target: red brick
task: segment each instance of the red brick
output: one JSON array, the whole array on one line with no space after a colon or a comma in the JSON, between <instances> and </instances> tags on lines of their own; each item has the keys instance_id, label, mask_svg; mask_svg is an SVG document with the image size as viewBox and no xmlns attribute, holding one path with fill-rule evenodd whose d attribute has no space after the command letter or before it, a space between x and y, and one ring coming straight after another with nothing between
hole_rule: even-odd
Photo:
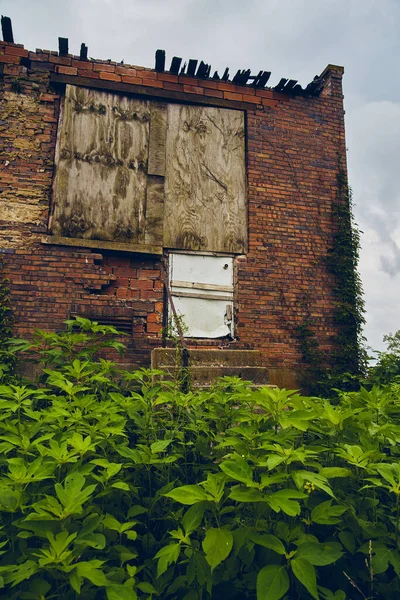
<instances>
[{"instance_id":1,"label":"red brick","mask_svg":"<svg viewBox=\"0 0 400 600\"><path fill-rule=\"evenodd\" d=\"M133 77L136 77L138 72L137 71L136 69L124 67L125 66L116 66L115 73L116 71L116 74Z\"/></svg>"},{"instance_id":2,"label":"red brick","mask_svg":"<svg viewBox=\"0 0 400 600\"><path fill-rule=\"evenodd\" d=\"M95 72L91 70L79 69L78 70L78 75L82 77L86 77L94 79L98 79L101 77L100 76L99 72Z\"/></svg>"},{"instance_id":3,"label":"red brick","mask_svg":"<svg viewBox=\"0 0 400 600\"><path fill-rule=\"evenodd\" d=\"M157 79L157 73L154 71L142 70L144 71L140 71L140 77L142 77L144 79Z\"/></svg>"},{"instance_id":4,"label":"red brick","mask_svg":"<svg viewBox=\"0 0 400 600\"><path fill-rule=\"evenodd\" d=\"M243 101L243 97L242 94L234 93L230 93L225 91L224 94L224 98L230 100Z\"/></svg>"},{"instance_id":5,"label":"red brick","mask_svg":"<svg viewBox=\"0 0 400 600\"><path fill-rule=\"evenodd\" d=\"M0 54L0 63L4 63L19 64L20 62L20 57L7 54L8 55L2 54Z\"/></svg>"},{"instance_id":6,"label":"red brick","mask_svg":"<svg viewBox=\"0 0 400 600\"><path fill-rule=\"evenodd\" d=\"M99 63L94 63L93 66L93 70L96 71L102 72L115 73L116 69L116 67L115 65Z\"/></svg>"},{"instance_id":7,"label":"red brick","mask_svg":"<svg viewBox=\"0 0 400 600\"><path fill-rule=\"evenodd\" d=\"M204 91L204 95L206 96L219 98L223 98L224 96L224 92L218 90L212 89L205 89Z\"/></svg>"},{"instance_id":8,"label":"red brick","mask_svg":"<svg viewBox=\"0 0 400 600\"><path fill-rule=\"evenodd\" d=\"M56 72L63 74L72 75L77 75L78 70L77 69L76 67L58 66L57 64L56 68Z\"/></svg>"},{"instance_id":9,"label":"red brick","mask_svg":"<svg viewBox=\"0 0 400 600\"><path fill-rule=\"evenodd\" d=\"M201 86L203 87L215 89L218 89L218 83L217 81L201 80Z\"/></svg>"},{"instance_id":10,"label":"red brick","mask_svg":"<svg viewBox=\"0 0 400 600\"><path fill-rule=\"evenodd\" d=\"M227 91L233 93L233 92L237 92L238 88L239 87L234 84L223 82L218 82L218 89L220 90Z\"/></svg>"},{"instance_id":11,"label":"red brick","mask_svg":"<svg viewBox=\"0 0 400 600\"><path fill-rule=\"evenodd\" d=\"M163 82L157 80L151 79L143 79L142 81L142 85L157 88L162 88L163 86Z\"/></svg>"},{"instance_id":12,"label":"red brick","mask_svg":"<svg viewBox=\"0 0 400 600\"><path fill-rule=\"evenodd\" d=\"M198 78L189 77L185 75L180 75L178 78L179 83L181 83L185 85L189 85L196 86L203 85L203 80L199 80Z\"/></svg>"},{"instance_id":13,"label":"red brick","mask_svg":"<svg viewBox=\"0 0 400 600\"><path fill-rule=\"evenodd\" d=\"M34 61L41 62L49 62L49 56L50 55L41 53L39 54L31 52L29 52L29 59Z\"/></svg>"},{"instance_id":14,"label":"red brick","mask_svg":"<svg viewBox=\"0 0 400 600\"><path fill-rule=\"evenodd\" d=\"M164 82L162 85L163 88L167 90L176 91L183 91L183 85L174 83Z\"/></svg>"},{"instance_id":15,"label":"red brick","mask_svg":"<svg viewBox=\"0 0 400 600\"><path fill-rule=\"evenodd\" d=\"M51 55L49 57L49 61L50 63L54 63L65 66L70 66L71 64L71 58L67 57L63 57Z\"/></svg>"},{"instance_id":16,"label":"red brick","mask_svg":"<svg viewBox=\"0 0 400 600\"><path fill-rule=\"evenodd\" d=\"M274 93L272 90L261 90L257 89L256 91L256 95L262 97L262 98L266 98L273 99L274 95L275 91Z\"/></svg>"},{"instance_id":17,"label":"red brick","mask_svg":"<svg viewBox=\"0 0 400 600\"><path fill-rule=\"evenodd\" d=\"M277 100L270 100L265 98L261 98L263 106L268 106L275 107L277 104L278 103Z\"/></svg>"},{"instance_id":18,"label":"red brick","mask_svg":"<svg viewBox=\"0 0 400 600\"><path fill-rule=\"evenodd\" d=\"M199 94L200 95L204 94L204 89L198 86L186 85L184 85L184 92L191 93Z\"/></svg>"},{"instance_id":19,"label":"red brick","mask_svg":"<svg viewBox=\"0 0 400 600\"><path fill-rule=\"evenodd\" d=\"M257 97L245 94L243 94L242 97L243 97L243 101L245 102L257 104L261 104L261 98L257 98Z\"/></svg>"},{"instance_id":20,"label":"red brick","mask_svg":"<svg viewBox=\"0 0 400 600\"><path fill-rule=\"evenodd\" d=\"M5 53L11 55L13 55L21 57L28 57L29 53L26 49L19 47L11 46L7 45L5 48Z\"/></svg>"},{"instance_id":21,"label":"red brick","mask_svg":"<svg viewBox=\"0 0 400 600\"><path fill-rule=\"evenodd\" d=\"M144 82L143 81L141 78L136 77L132 77L122 76L122 82L124 83L131 84L140 85Z\"/></svg>"},{"instance_id":22,"label":"red brick","mask_svg":"<svg viewBox=\"0 0 400 600\"><path fill-rule=\"evenodd\" d=\"M176 83L178 83L178 77L179 76L166 73L157 73L157 79L162 81L166 81Z\"/></svg>"},{"instance_id":23,"label":"red brick","mask_svg":"<svg viewBox=\"0 0 400 600\"><path fill-rule=\"evenodd\" d=\"M84 61L72 59L71 64L71 66L78 68L78 69L93 70L93 63L89 61Z\"/></svg>"},{"instance_id":24,"label":"red brick","mask_svg":"<svg viewBox=\"0 0 400 600\"><path fill-rule=\"evenodd\" d=\"M114 73L100 71L102 72L99 73L100 79L118 82L122 81L121 80L121 76Z\"/></svg>"}]
</instances>

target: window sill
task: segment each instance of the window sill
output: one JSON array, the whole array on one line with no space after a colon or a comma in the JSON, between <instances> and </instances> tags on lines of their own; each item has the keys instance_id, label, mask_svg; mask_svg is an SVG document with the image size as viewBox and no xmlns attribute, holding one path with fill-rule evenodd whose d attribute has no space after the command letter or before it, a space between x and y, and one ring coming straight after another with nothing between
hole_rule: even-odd
<instances>
[{"instance_id":1,"label":"window sill","mask_svg":"<svg viewBox=\"0 0 400 600\"><path fill-rule=\"evenodd\" d=\"M127 244L119 242L113 242L101 240L70 238L65 237L48 235L41 238L41 243L48 245L57 245L87 248L92 248L102 250L113 250L123 252L152 254L161 255L163 251L162 246L139 244Z\"/></svg>"}]
</instances>

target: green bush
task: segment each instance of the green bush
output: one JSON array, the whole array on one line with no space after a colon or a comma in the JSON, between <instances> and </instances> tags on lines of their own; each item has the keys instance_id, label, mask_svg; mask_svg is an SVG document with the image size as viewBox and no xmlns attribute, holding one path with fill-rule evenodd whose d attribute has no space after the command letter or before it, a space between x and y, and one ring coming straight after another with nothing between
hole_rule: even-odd
<instances>
[{"instance_id":1,"label":"green bush","mask_svg":"<svg viewBox=\"0 0 400 600\"><path fill-rule=\"evenodd\" d=\"M0 509L1 519L0 596L9 599L144 599L198 600L223 599L292 600L303 599L340 600L361 598L394 600L400 596L399 509L400 487L399 441L400 435L399 385L341 394L335 402L272 388L253 389L249 382L223 377L212 390L182 393L174 386L156 379L159 372L119 370L112 362L96 358L100 350L122 347L112 336L116 331L80 318L61 334L40 334L30 348L31 357L44 366L40 383L0 385Z\"/></svg>"}]
</instances>

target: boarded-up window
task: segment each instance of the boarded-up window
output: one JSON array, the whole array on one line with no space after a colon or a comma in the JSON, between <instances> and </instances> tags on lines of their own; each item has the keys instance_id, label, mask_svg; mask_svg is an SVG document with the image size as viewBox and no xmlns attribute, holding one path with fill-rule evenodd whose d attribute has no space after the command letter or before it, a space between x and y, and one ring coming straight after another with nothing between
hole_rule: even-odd
<instances>
[{"instance_id":1,"label":"boarded-up window","mask_svg":"<svg viewBox=\"0 0 400 600\"><path fill-rule=\"evenodd\" d=\"M220 256L206 256L190 254L171 254L169 256L169 273L171 293L176 311L182 318L184 333L187 337L216 338L227 336L233 337L233 261L232 257Z\"/></svg>"},{"instance_id":2,"label":"boarded-up window","mask_svg":"<svg viewBox=\"0 0 400 600\"><path fill-rule=\"evenodd\" d=\"M236 253L245 253L247 240L247 219L245 173L244 128L244 112L219 108L170 104L168 108L168 122L166 156L165 202L164 227L164 246L171 248Z\"/></svg>"},{"instance_id":3,"label":"boarded-up window","mask_svg":"<svg viewBox=\"0 0 400 600\"><path fill-rule=\"evenodd\" d=\"M59 133L53 201L53 213L50 225L51 233L59 236L146 245L148 241L162 246L162 211L158 219L154 219L154 203L158 205L157 182L151 181L149 198L147 198L147 173L150 109L149 102L100 91L91 90L67 85ZM148 214L152 215L150 227L145 219Z\"/></svg>"},{"instance_id":4,"label":"boarded-up window","mask_svg":"<svg viewBox=\"0 0 400 600\"><path fill-rule=\"evenodd\" d=\"M245 253L247 242L247 220L244 137L244 115L241 111L199 106L186 106L156 101L142 100L106 92L67 85L60 123L57 147L52 212L49 224L50 232L63 242L67 238L102 241L126 246L130 250L161 253L163 247L173 249L236 253Z\"/></svg>"}]
</instances>

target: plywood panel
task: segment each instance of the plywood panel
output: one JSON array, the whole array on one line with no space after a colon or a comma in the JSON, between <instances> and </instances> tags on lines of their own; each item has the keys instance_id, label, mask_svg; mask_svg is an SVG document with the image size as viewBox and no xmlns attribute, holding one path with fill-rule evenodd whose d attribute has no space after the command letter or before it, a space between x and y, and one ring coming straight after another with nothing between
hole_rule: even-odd
<instances>
[{"instance_id":1,"label":"plywood panel","mask_svg":"<svg viewBox=\"0 0 400 600\"><path fill-rule=\"evenodd\" d=\"M168 109L168 119L166 153L164 240L164 246L168 248L238 253L245 253L247 242L247 221L244 134L244 114L240 111L207 107L176 105L169 104Z\"/></svg>"},{"instance_id":2,"label":"plywood panel","mask_svg":"<svg viewBox=\"0 0 400 600\"><path fill-rule=\"evenodd\" d=\"M148 173L150 175L164 176L165 172L166 133L167 129L167 104L159 102L151 102L151 109L150 132L149 150Z\"/></svg>"},{"instance_id":3,"label":"plywood panel","mask_svg":"<svg viewBox=\"0 0 400 600\"><path fill-rule=\"evenodd\" d=\"M164 178L162 177L149 175L147 178L146 207L146 221L145 244L150 246L154 245L162 247L163 241L163 227L164 205Z\"/></svg>"},{"instance_id":4,"label":"plywood panel","mask_svg":"<svg viewBox=\"0 0 400 600\"><path fill-rule=\"evenodd\" d=\"M135 244L145 244L146 222L146 193L150 108L149 102L68 85L66 89L66 94L58 145L58 155L53 200L53 215L50 228L53 234L67 237L105 240Z\"/></svg>"}]
</instances>

